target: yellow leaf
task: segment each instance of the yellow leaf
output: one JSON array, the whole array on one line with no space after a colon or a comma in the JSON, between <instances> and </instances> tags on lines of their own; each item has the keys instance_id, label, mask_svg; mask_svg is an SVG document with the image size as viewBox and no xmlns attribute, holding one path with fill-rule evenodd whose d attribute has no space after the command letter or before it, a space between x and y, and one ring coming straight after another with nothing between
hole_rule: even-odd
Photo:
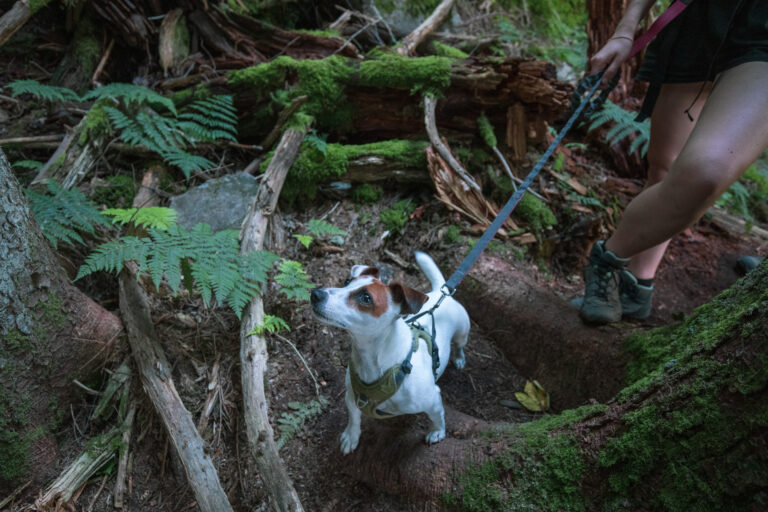
<instances>
[{"instance_id":1,"label":"yellow leaf","mask_svg":"<svg viewBox=\"0 0 768 512\"><path fill-rule=\"evenodd\" d=\"M534 411L545 411L549 409L550 405L549 395L544 388L537 380L532 381L526 381L524 392L516 392L515 396L519 403L529 410Z\"/></svg>"},{"instance_id":2,"label":"yellow leaf","mask_svg":"<svg viewBox=\"0 0 768 512\"><path fill-rule=\"evenodd\" d=\"M522 406L531 411L540 411L540 403L536 398L529 395L525 393L520 392L516 392L515 396L517 400Z\"/></svg>"}]
</instances>

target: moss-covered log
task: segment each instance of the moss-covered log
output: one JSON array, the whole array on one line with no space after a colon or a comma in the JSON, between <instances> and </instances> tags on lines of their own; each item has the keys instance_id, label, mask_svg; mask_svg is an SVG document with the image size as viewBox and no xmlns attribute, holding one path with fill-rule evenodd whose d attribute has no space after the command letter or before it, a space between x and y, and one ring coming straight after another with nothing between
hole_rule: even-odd
<instances>
[{"instance_id":1,"label":"moss-covered log","mask_svg":"<svg viewBox=\"0 0 768 512\"><path fill-rule=\"evenodd\" d=\"M623 343L623 350L631 359L625 368L626 387L607 403L584 406L522 425L496 425L481 436L452 440L451 453L472 453L476 456L431 458L435 471L418 473L413 479L417 488L411 494L426 502L437 499L462 510L547 510L568 511L605 510L738 511L763 510L768 499L768 298L768 262L764 264L679 324L632 335ZM367 461L379 466L386 455L386 448L375 456L362 444L357 474L367 475ZM419 467L418 460L406 459L398 474L407 475ZM515 309L526 304L510 304ZM592 378L602 378L597 370Z\"/></svg>"},{"instance_id":2,"label":"moss-covered log","mask_svg":"<svg viewBox=\"0 0 768 512\"><path fill-rule=\"evenodd\" d=\"M68 415L69 406L78 396L77 388L72 384L72 378L85 379L110 352L121 329L119 320L73 287L29 211L26 201L5 157L0 150L0 267L0 416L0 496L8 493L17 481L33 479L35 484L28 489L36 495L40 483L51 477L57 455L56 441L53 434Z\"/></svg>"}]
</instances>

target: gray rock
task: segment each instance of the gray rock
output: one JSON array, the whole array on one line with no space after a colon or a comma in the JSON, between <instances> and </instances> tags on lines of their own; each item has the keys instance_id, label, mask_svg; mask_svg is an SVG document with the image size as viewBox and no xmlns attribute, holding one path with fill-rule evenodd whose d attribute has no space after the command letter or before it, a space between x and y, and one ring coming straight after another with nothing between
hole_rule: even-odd
<instances>
[{"instance_id":1,"label":"gray rock","mask_svg":"<svg viewBox=\"0 0 768 512\"><path fill-rule=\"evenodd\" d=\"M258 180L249 174L241 172L210 180L205 183L171 199L170 207L177 211L179 224L188 229L199 223L209 223L213 232L225 229L239 229L248 209L249 204L258 189Z\"/></svg>"}]
</instances>

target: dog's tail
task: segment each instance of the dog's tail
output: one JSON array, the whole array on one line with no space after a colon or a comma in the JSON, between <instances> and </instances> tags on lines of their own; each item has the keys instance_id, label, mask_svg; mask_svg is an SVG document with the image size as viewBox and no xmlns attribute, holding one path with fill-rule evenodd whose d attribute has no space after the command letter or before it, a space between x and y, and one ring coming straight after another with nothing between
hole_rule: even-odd
<instances>
[{"instance_id":1,"label":"dog's tail","mask_svg":"<svg viewBox=\"0 0 768 512\"><path fill-rule=\"evenodd\" d=\"M446 281L438 267L431 257L425 253L420 251L415 251L415 258L419 266L431 284L433 291L439 290Z\"/></svg>"}]
</instances>

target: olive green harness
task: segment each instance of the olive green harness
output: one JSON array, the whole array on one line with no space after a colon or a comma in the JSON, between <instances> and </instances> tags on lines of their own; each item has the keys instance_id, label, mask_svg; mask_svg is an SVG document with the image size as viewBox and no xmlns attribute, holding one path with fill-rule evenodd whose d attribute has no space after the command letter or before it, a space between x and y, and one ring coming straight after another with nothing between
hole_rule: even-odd
<instances>
[{"instance_id":1,"label":"olive green harness","mask_svg":"<svg viewBox=\"0 0 768 512\"><path fill-rule=\"evenodd\" d=\"M376 409L379 405L393 396L400 388L405 378L412 370L411 360L413 353L417 352L420 344L420 338L425 341L432 358L433 372L436 378L439 365L439 356L437 344L433 342L432 336L419 326L411 324L412 348L402 363L398 364L387 369L381 377L372 383L365 383L359 377L351 359L349 365L351 385L354 393L356 404L363 414L370 417L380 419L391 417L395 415Z\"/></svg>"}]
</instances>

